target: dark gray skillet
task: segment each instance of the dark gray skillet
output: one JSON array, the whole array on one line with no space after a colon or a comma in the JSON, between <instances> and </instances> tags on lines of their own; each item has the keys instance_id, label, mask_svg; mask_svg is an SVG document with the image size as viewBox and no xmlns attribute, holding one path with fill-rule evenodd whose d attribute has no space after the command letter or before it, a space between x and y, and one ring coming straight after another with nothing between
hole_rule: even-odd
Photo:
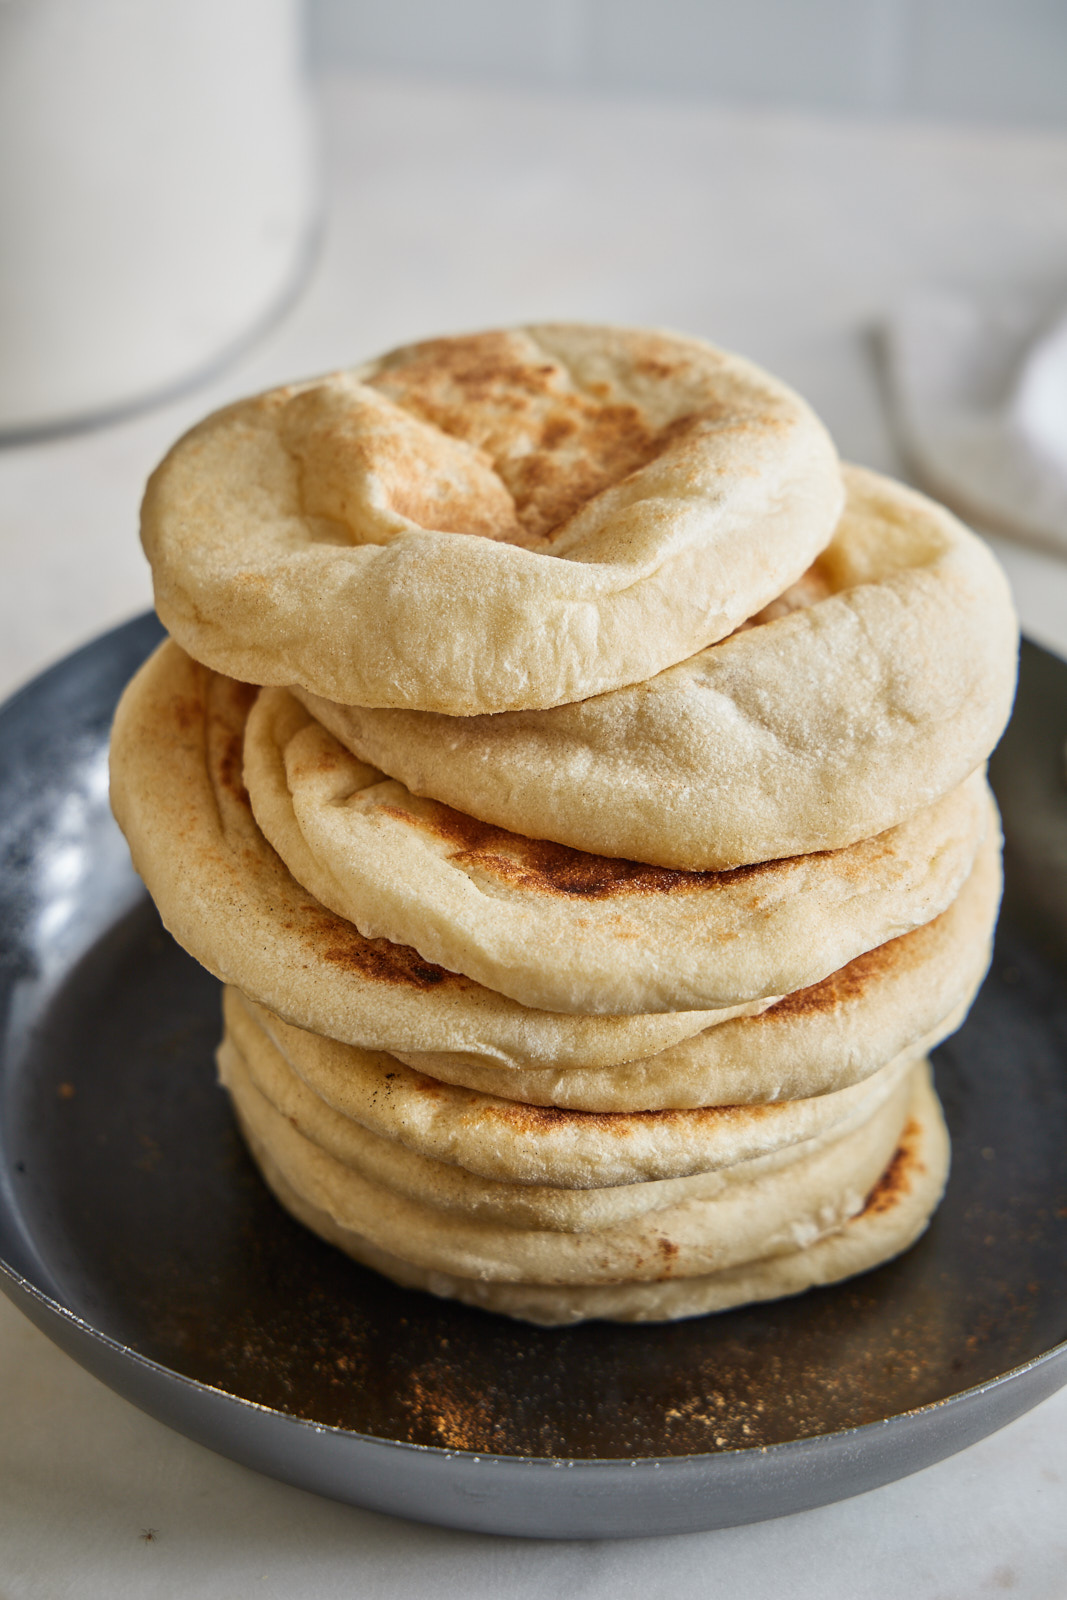
<instances>
[{"instance_id":1,"label":"dark gray skillet","mask_svg":"<svg viewBox=\"0 0 1067 1600\"><path fill-rule=\"evenodd\" d=\"M938 1082L955 1141L951 1188L928 1234L908 1256L856 1281L776 1304L656 1329L593 1324L547 1332L398 1289L306 1235L270 1199L243 1152L214 1079L212 1053L219 1025L217 985L167 938L134 877L106 804L106 732L120 688L161 634L149 616L102 637L27 686L0 715L0 1287L65 1350L134 1403L206 1445L269 1474L338 1499L458 1528L549 1537L649 1534L703 1529L767 1518L860 1493L941 1459L1008 1422L1067 1381L1067 788L1067 666L1032 645L1024 646L1019 706L993 769L1008 834L1009 897L993 971L965 1028L937 1053Z\"/></svg>"}]
</instances>

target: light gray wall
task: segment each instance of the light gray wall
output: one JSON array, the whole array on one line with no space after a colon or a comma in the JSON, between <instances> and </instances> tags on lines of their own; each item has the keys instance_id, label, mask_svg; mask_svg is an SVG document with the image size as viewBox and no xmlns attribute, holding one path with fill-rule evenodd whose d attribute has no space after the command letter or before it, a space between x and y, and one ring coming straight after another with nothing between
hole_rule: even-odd
<instances>
[{"instance_id":1,"label":"light gray wall","mask_svg":"<svg viewBox=\"0 0 1067 1600\"><path fill-rule=\"evenodd\" d=\"M1035 123L1067 123L1067 0L308 0L312 64L527 85L637 91L734 101Z\"/></svg>"}]
</instances>

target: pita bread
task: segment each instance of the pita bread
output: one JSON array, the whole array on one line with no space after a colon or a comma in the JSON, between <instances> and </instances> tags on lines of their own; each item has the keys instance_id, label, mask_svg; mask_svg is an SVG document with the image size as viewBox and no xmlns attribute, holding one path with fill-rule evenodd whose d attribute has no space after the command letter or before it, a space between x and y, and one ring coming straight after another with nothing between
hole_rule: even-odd
<instances>
[{"instance_id":1,"label":"pita bread","mask_svg":"<svg viewBox=\"0 0 1067 1600\"><path fill-rule=\"evenodd\" d=\"M605 1112L770 1102L831 1093L869 1076L902 1052L925 1053L959 1027L988 968L1001 888L999 828L990 829L960 894L945 913L922 927L863 954L818 984L792 994L757 1015L724 1022L685 1039L650 1058L605 1068L584 1066L498 1067L463 1054L400 1052L400 1059L430 1077L535 1105Z\"/></svg>"},{"instance_id":2,"label":"pita bread","mask_svg":"<svg viewBox=\"0 0 1067 1600\"><path fill-rule=\"evenodd\" d=\"M255 1086L291 1125L342 1162L366 1171L372 1147L399 1144L436 1168L462 1169L498 1185L542 1185L571 1189L595 1189L682 1177L728 1167L839 1132L865 1119L888 1097L916 1056L914 1051L863 1082L832 1095L762 1106L725 1106L624 1114L595 1114L529 1106L426 1079L387 1055L364 1052L291 1028L228 988L225 1000L226 1035ZM379 1152L373 1177L383 1174L385 1157Z\"/></svg>"},{"instance_id":3,"label":"pita bread","mask_svg":"<svg viewBox=\"0 0 1067 1600\"><path fill-rule=\"evenodd\" d=\"M258 684L300 684L335 701L470 714L565 703L648 677L730 632L801 575L830 537L844 498L835 452L823 426L800 398L756 367L691 338L613 328L549 325L433 341L401 349L363 367L272 391L210 416L175 446L148 482L141 535L153 572L157 610L170 632L197 658L221 672Z\"/></svg>"},{"instance_id":4,"label":"pita bread","mask_svg":"<svg viewBox=\"0 0 1067 1600\"><path fill-rule=\"evenodd\" d=\"M847 468L848 504L830 545L785 605L769 608L764 625L746 629L644 682L550 711L457 719L416 712L338 706L296 689L307 708L349 751L421 794L519 834L674 868L716 869L843 846L884 831L954 787L987 758L1010 714L1016 671L1017 629L1006 579L987 547L942 508L909 489L869 471Z\"/></svg>"},{"instance_id":5,"label":"pita bread","mask_svg":"<svg viewBox=\"0 0 1067 1600\"><path fill-rule=\"evenodd\" d=\"M245 722L255 691L198 665L169 640L141 668L125 691L116 714L111 743L112 804L137 868L171 933L203 966L296 1025L371 1049L444 1050L503 1065L560 1062L599 1065L646 1056L708 1025L707 1012L618 1017L570 1016L533 1010L422 959L413 949L365 937L298 884L256 827L240 776Z\"/></svg>"},{"instance_id":6,"label":"pita bread","mask_svg":"<svg viewBox=\"0 0 1067 1600\"><path fill-rule=\"evenodd\" d=\"M283 1078L264 1086L263 1057L252 1066L239 1048L234 1035L227 1031L217 1053L220 1081L239 1100L254 1088L313 1143L369 1180L409 1198L441 1209L515 1227L545 1231L588 1232L611 1227L684 1201L714 1198L730 1184L755 1181L845 1136L872 1111L866 1105L817 1138L785 1146L759 1157L681 1177L575 1189L542 1184L490 1180L461 1167L422 1156L409 1146L383 1138L325 1106L283 1063Z\"/></svg>"},{"instance_id":7,"label":"pita bread","mask_svg":"<svg viewBox=\"0 0 1067 1600\"><path fill-rule=\"evenodd\" d=\"M515 1227L408 1198L340 1162L299 1133L247 1079L235 1078L230 1087L241 1126L253 1142L253 1152L266 1151L294 1190L345 1228L419 1267L486 1281L573 1285L613 1284L699 1276L764 1257L792 1252L837 1229L859 1210L896 1151L911 1103L916 1072L914 1068L870 1116L846 1136L812 1151L799 1151L796 1160L748 1184L731 1184L709 1199L685 1201L608 1228L578 1233Z\"/></svg>"},{"instance_id":8,"label":"pita bread","mask_svg":"<svg viewBox=\"0 0 1067 1600\"><path fill-rule=\"evenodd\" d=\"M411 793L350 755L285 689L263 689L246 723L244 775L257 823L295 877L319 900L370 938L386 938L531 1007L561 1012L618 1014L721 1008L806 987L871 948L934 918L955 899L990 821L988 790L981 773L887 832L837 851L762 863L725 873L690 874L585 853L509 833Z\"/></svg>"},{"instance_id":9,"label":"pita bread","mask_svg":"<svg viewBox=\"0 0 1067 1600\"><path fill-rule=\"evenodd\" d=\"M479 1280L416 1265L336 1221L328 1210L298 1192L278 1163L246 1127L245 1133L262 1173L282 1205L303 1224L356 1259L398 1283L549 1327L591 1319L642 1322L676 1320L791 1295L868 1271L906 1250L921 1235L942 1193L949 1166L949 1143L941 1111L927 1074L919 1073L897 1149L860 1210L839 1228L791 1252L759 1259L700 1276L596 1286L568 1285L560 1287Z\"/></svg>"}]
</instances>

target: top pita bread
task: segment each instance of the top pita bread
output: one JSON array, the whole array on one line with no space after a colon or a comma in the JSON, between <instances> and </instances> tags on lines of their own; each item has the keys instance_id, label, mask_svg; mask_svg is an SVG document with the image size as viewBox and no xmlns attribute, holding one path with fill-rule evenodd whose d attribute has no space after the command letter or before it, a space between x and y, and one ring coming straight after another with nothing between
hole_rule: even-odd
<instances>
[{"instance_id":1,"label":"top pita bread","mask_svg":"<svg viewBox=\"0 0 1067 1600\"><path fill-rule=\"evenodd\" d=\"M296 690L306 707L351 752L423 795L519 834L683 870L717 869L847 845L881 832L946 793L987 757L1005 725L1014 693L1017 629L1006 579L986 546L945 511L922 496L872 472L847 467L848 505L832 541L808 578L759 626L751 627L645 682L552 710L453 720L418 712L340 707Z\"/></svg>"},{"instance_id":2,"label":"top pita bread","mask_svg":"<svg viewBox=\"0 0 1067 1600\"><path fill-rule=\"evenodd\" d=\"M466 714L558 705L644 679L729 633L798 578L829 539L844 499L834 446L800 397L749 363L681 336L601 327L550 325L433 341L401 349L365 366L249 399L209 417L175 446L148 483L141 525L159 613L172 635L203 663L247 682L302 686L333 701Z\"/></svg>"}]
</instances>

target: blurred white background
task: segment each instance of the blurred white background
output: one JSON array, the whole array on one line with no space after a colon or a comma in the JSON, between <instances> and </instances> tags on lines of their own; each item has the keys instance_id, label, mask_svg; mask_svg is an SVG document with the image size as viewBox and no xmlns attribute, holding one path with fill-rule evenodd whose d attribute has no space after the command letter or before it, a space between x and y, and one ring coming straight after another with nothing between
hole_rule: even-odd
<instances>
[{"instance_id":1,"label":"blurred white background","mask_svg":"<svg viewBox=\"0 0 1067 1600\"><path fill-rule=\"evenodd\" d=\"M1045 124L1067 122L1067 4L1062 0L537 0L310 0L309 26L311 66L346 67L488 83L605 91L643 91L740 103Z\"/></svg>"}]
</instances>

